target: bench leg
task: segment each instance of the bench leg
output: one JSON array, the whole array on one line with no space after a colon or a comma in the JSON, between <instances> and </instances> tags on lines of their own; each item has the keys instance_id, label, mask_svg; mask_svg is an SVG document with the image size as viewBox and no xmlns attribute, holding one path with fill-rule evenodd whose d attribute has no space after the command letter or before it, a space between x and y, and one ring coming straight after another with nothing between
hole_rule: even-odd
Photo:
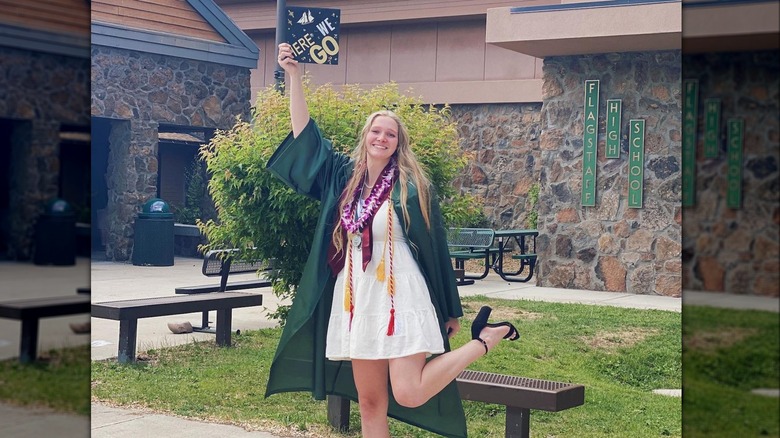
<instances>
[{"instance_id":1,"label":"bench leg","mask_svg":"<svg viewBox=\"0 0 780 438\"><path fill-rule=\"evenodd\" d=\"M507 406L506 411L506 421L505 436L508 438L530 438L530 409L517 407Z\"/></svg>"},{"instance_id":2,"label":"bench leg","mask_svg":"<svg viewBox=\"0 0 780 438\"><path fill-rule=\"evenodd\" d=\"M201 327L199 327L203 330L207 330L209 327L209 312L205 310L202 314L202 320Z\"/></svg>"},{"instance_id":3,"label":"bench leg","mask_svg":"<svg viewBox=\"0 0 780 438\"><path fill-rule=\"evenodd\" d=\"M39 319L37 318L28 318L22 320L20 347L20 354L19 359L20 363L29 363L34 362L37 357L37 345L38 341Z\"/></svg>"},{"instance_id":4,"label":"bench leg","mask_svg":"<svg viewBox=\"0 0 780 438\"><path fill-rule=\"evenodd\" d=\"M340 396L328 395L327 398L327 414L328 420L332 427L340 432L344 432L348 431L349 423L350 403L349 399Z\"/></svg>"},{"instance_id":5,"label":"bench leg","mask_svg":"<svg viewBox=\"0 0 780 438\"><path fill-rule=\"evenodd\" d=\"M127 319L125 320L120 320L119 344L118 349L118 363L135 363L136 353L137 319Z\"/></svg>"},{"instance_id":6,"label":"bench leg","mask_svg":"<svg viewBox=\"0 0 780 438\"><path fill-rule=\"evenodd\" d=\"M232 309L223 309L221 310L217 310L216 337L216 343L220 346L231 347L232 312Z\"/></svg>"}]
</instances>

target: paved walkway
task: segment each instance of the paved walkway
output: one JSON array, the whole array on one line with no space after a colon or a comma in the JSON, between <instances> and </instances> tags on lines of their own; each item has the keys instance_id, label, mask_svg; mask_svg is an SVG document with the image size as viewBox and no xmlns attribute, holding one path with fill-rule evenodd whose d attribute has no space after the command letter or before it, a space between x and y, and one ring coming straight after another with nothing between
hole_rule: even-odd
<instances>
[{"instance_id":1,"label":"paved walkway","mask_svg":"<svg viewBox=\"0 0 780 438\"><path fill-rule=\"evenodd\" d=\"M0 404L0 424L9 424L8 418L12 419L15 437L42 437L40 426L47 431L58 430L58 436L104 438L145 436L152 429L156 435L197 437L216 436L227 438L272 438L276 436L265 432L247 432L239 427L196 421L129 408L117 408L95 403L92 407L91 421L81 416L56 414L45 410L31 410ZM537 287L531 284L509 283L492 274L485 279L460 288L462 296L483 295L490 298L521 299L651 309L679 312L683 303L687 304L778 311L779 299L686 291L683 300L678 298ZM217 279L204 277L200 272L201 259L176 258L173 267L141 267L128 264L93 260L91 266L92 302L172 295L175 287L215 283ZM4 299L73 294L76 288L88 284L89 261L80 258L76 266L69 268L40 267L29 264L2 262L0 266ZM154 347L162 347L189 342L193 339L211 339L214 335L200 334L173 335L167 328L167 322L200 321L200 313L138 320L138 351ZM92 318L92 361L115 357L117 353L118 322ZM88 341L84 335L75 335L65 328L69 322L83 322L84 316L46 319L42 325L41 342L44 347L75 345ZM267 317L267 312L275 309L279 303L270 290L257 290L264 295L264 308L235 309L232 328L244 330L275 326ZM0 359L18 355L19 323L0 319ZM252 275L236 276L234 280L250 279ZM35 279L35 288L30 285L29 278ZM83 431L88 424L91 431Z\"/></svg>"},{"instance_id":2,"label":"paved walkway","mask_svg":"<svg viewBox=\"0 0 780 438\"><path fill-rule=\"evenodd\" d=\"M52 436L59 438L84 438L90 436L90 420L89 416L57 413L49 409L41 408L19 407L0 402L0 424L2 428L0 436L18 438L36 438Z\"/></svg>"}]
</instances>

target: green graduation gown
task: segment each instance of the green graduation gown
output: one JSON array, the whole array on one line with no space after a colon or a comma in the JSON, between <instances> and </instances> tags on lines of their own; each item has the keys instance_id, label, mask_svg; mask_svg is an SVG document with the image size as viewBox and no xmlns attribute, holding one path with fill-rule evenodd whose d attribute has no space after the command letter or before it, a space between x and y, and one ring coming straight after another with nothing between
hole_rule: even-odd
<instances>
[{"instance_id":1,"label":"green graduation gown","mask_svg":"<svg viewBox=\"0 0 780 438\"><path fill-rule=\"evenodd\" d=\"M296 139L290 133L268 161L267 168L276 176L299 193L321 201L321 208L311 249L271 367L266 396L279 392L311 391L315 399L323 400L327 394L339 395L358 401L350 361L331 361L325 358L326 334L335 281L327 262L326 257L333 228L334 213L341 194L353 170L353 162L346 155L333 151L330 141L323 138L315 122L311 120ZM446 351L451 350L444 329L444 323L451 317L460 318L463 314L446 243L446 234L436 197L431 196L431 231L427 230L419 206L416 188L409 183L407 203L411 226L405 234L417 262L426 280L439 321ZM465 417L455 380L425 404L417 408L406 408L396 403L390 390L389 416L445 436L466 437ZM398 186L390 196L402 228L406 229L401 208Z\"/></svg>"}]
</instances>

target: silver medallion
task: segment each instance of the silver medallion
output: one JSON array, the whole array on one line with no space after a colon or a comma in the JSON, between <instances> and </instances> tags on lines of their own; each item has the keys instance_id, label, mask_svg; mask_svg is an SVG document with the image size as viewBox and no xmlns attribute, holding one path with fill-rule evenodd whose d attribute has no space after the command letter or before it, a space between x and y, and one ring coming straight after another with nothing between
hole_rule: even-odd
<instances>
[{"instance_id":1,"label":"silver medallion","mask_svg":"<svg viewBox=\"0 0 780 438\"><path fill-rule=\"evenodd\" d=\"M354 247L360 247L362 242L362 235L360 234L354 234L352 237L352 243Z\"/></svg>"}]
</instances>

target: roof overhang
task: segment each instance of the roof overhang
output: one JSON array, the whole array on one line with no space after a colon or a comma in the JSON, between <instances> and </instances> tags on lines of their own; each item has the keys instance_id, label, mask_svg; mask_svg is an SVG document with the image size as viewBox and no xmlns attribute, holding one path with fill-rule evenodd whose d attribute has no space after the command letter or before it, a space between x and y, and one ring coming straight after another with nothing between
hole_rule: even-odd
<instances>
[{"instance_id":1,"label":"roof overhang","mask_svg":"<svg viewBox=\"0 0 780 438\"><path fill-rule=\"evenodd\" d=\"M684 1L682 16L684 24L683 33L683 52L688 53L770 50L780 48L780 1L776 0L707 0L705 1Z\"/></svg>"},{"instance_id":2,"label":"roof overhang","mask_svg":"<svg viewBox=\"0 0 780 438\"><path fill-rule=\"evenodd\" d=\"M73 34L58 33L41 30L22 27L10 24L0 23L0 46L72 57L88 59L91 55L90 48L90 38L84 36Z\"/></svg>"},{"instance_id":3,"label":"roof overhang","mask_svg":"<svg viewBox=\"0 0 780 438\"><path fill-rule=\"evenodd\" d=\"M681 50L682 24L682 9L680 0L605 0L522 7L487 9L487 21L486 42L508 49L540 58L557 56L619 52Z\"/></svg>"},{"instance_id":4,"label":"roof overhang","mask_svg":"<svg viewBox=\"0 0 780 438\"><path fill-rule=\"evenodd\" d=\"M117 48L216 63L256 69L259 56L259 51L255 45L249 47L170 34L121 26L113 24L93 21L91 27L93 45Z\"/></svg>"},{"instance_id":5,"label":"roof overhang","mask_svg":"<svg viewBox=\"0 0 780 438\"><path fill-rule=\"evenodd\" d=\"M92 45L111 47L210 62L256 69L259 57L259 47L211 0L185 0L219 34L223 37L226 43L143 29L96 21L91 23Z\"/></svg>"}]
</instances>

